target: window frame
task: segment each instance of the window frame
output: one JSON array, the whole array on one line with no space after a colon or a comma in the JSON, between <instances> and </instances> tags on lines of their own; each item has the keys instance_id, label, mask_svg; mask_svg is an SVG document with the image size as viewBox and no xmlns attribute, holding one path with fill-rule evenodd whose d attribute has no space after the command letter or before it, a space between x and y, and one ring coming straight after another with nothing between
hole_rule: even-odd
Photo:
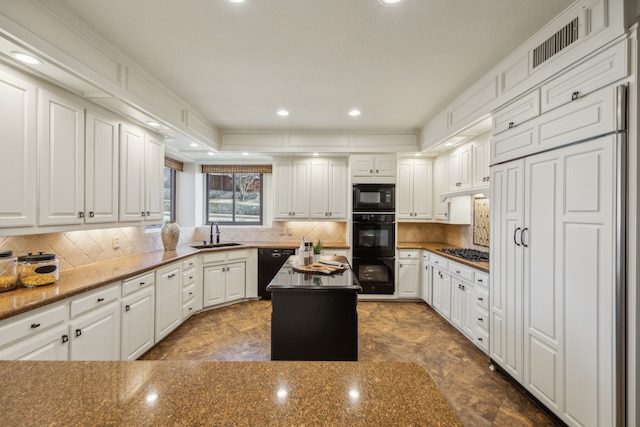
<instances>
[{"instance_id":1,"label":"window frame","mask_svg":"<svg viewBox=\"0 0 640 427\"><path fill-rule=\"evenodd\" d=\"M234 183L233 188L233 203L232 214L233 220L225 222L218 221L218 225L231 226L264 226L264 180L265 174L262 172L208 172L204 174L205 176L205 183L204 187L205 191L204 204L204 211L205 225L211 225L212 221L209 220L209 205L210 183L210 175L231 175ZM238 222L235 220L236 212L236 175L243 175L251 173L256 173L260 178L260 198L259 196L260 207L259 222Z\"/></svg>"},{"instance_id":2,"label":"window frame","mask_svg":"<svg viewBox=\"0 0 640 427\"><path fill-rule=\"evenodd\" d=\"M170 179L170 195L169 220L165 219L164 200L164 190L165 188L163 183L163 222L167 221L172 222L177 222L177 180L178 174L176 169L166 166L164 168L164 174L169 169Z\"/></svg>"}]
</instances>

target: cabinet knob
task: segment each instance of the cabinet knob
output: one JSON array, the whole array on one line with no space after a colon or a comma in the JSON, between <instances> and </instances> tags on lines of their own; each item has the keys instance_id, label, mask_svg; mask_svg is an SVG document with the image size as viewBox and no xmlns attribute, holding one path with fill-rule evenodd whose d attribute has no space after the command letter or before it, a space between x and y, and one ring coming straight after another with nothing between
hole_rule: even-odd
<instances>
[{"instance_id":1,"label":"cabinet knob","mask_svg":"<svg viewBox=\"0 0 640 427\"><path fill-rule=\"evenodd\" d=\"M379 171L380 170L376 169L376 173L379 173Z\"/></svg>"},{"instance_id":2,"label":"cabinet knob","mask_svg":"<svg viewBox=\"0 0 640 427\"><path fill-rule=\"evenodd\" d=\"M193 294L193 292L189 292L189 296L192 296Z\"/></svg>"},{"instance_id":3,"label":"cabinet knob","mask_svg":"<svg viewBox=\"0 0 640 427\"><path fill-rule=\"evenodd\" d=\"M80 218L84 218L85 216L84 212L78 212L78 217Z\"/></svg>"},{"instance_id":4,"label":"cabinet knob","mask_svg":"<svg viewBox=\"0 0 640 427\"><path fill-rule=\"evenodd\" d=\"M460 274L460 270L458 270L454 271L458 274Z\"/></svg>"},{"instance_id":5,"label":"cabinet knob","mask_svg":"<svg viewBox=\"0 0 640 427\"><path fill-rule=\"evenodd\" d=\"M62 340L62 343L65 343L69 341L69 336L65 334L61 336Z\"/></svg>"},{"instance_id":6,"label":"cabinet knob","mask_svg":"<svg viewBox=\"0 0 640 427\"><path fill-rule=\"evenodd\" d=\"M89 213L89 217L92 218L94 218L95 214L94 212L90 211Z\"/></svg>"},{"instance_id":7,"label":"cabinet knob","mask_svg":"<svg viewBox=\"0 0 640 427\"><path fill-rule=\"evenodd\" d=\"M148 210L146 213L146 216L150 216L150 212Z\"/></svg>"},{"instance_id":8,"label":"cabinet knob","mask_svg":"<svg viewBox=\"0 0 640 427\"><path fill-rule=\"evenodd\" d=\"M510 129L514 127L515 123L513 122L509 122L508 127Z\"/></svg>"},{"instance_id":9,"label":"cabinet knob","mask_svg":"<svg viewBox=\"0 0 640 427\"><path fill-rule=\"evenodd\" d=\"M579 97L579 93L580 92L576 91L572 93L571 98L572 101L577 100Z\"/></svg>"},{"instance_id":10,"label":"cabinet knob","mask_svg":"<svg viewBox=\"0 0 640 427\"><path fill-rule=\"evenodd\" d=\"M145 211L141 212L141 216L144 217L145 216L145 212L143 212Z\"/></svg>"},{"instance_id":11,"label":"cabinet knob","mask_svg":"<svg viewBox=\"0 0 640 427\"><path fill-rule=\"evenodd\" d=\"M370 169L369 173L373 173L373 171L374 170Z\"/></svg>"},{"instance_id":12,"label":"cabinet knob","mask_svg":"<svg viewBox=\"0 0 640 427\"><path fill-rule=\"evenodd\" d=\"M193 276L189 276L189 280L192 280L193 278Z\"/></svg>"},{"instance_id":13,"label":"cabinet knob","mask_svg":"<svg viewBox=\"0 0 640 427\"><path fill-rule=\"evenodd\" d=\"M126 305L125 307L125 311L127 312L130 311L131 308L130 305Z\"/></svg>"},{"instance_id":14,"label":"cabinet knob","mask_svg":"<svg viewBox=\"0 0 640 427\"><path fill-rule=\"evenodd\" d=\"M76 329L75 332L75 336L78 337L82 335L82 333L81 329Z\"/></svg>"}]
</instances>

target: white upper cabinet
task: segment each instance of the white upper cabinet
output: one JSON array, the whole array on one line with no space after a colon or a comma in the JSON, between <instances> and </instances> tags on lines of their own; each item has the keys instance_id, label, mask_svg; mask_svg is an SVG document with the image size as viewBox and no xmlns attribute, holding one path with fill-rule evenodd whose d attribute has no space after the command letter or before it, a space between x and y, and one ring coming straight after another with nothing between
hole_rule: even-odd
<instances>
[{"instance_id":1,"label":"white upper cabinet","mask_svg":"<svg viewBox=\"0 0 640 427\"><path fill-rule=\"evenodd\" d=\"M471 146L472 150L472 157L473 161L472 166L472 187L475 188L488 187L490 178L489 175L489 164L490 160L489 151L490 147L488 135L487 137L473 142Z\"/></svg>"},{"instance_id":2,"label":"white upper cabinet","mask_svg":"<svg viewBox=\"0 0 640 427\"><path fill-rule=\"evenodd\" d=\"M310 200L311 205L310 218L320 218L345 219L347 215L347 196L348 192L347 183L347 168L345 160L321 159L311 159Z\"/></svg>"},{"instance_id":3,"label":"white upper cabinet","mask_svg":"<svg viewBox=\"0 0 640 427\"><path fill-rule=\"evenodd\" d=\"M436 220L445 221L449 221L449 200L442 201L440 195L449 191L449 159L447 155L437 157L434 163L433 174L434 208L434 215Z\"/></svg>"},{"instance_id":4,"label":"white upper cabinet","mask_svg":"<svg viewBox=\"0 0 640 427\"><path fill-rule=\"evenodd\" d=\"M309 218L310 200L309 188L310 174L310 164L309 160L303 159L290 160L278 159L275 164L275 175L274 179L275 199L275 218L286 219Z\"/></svg>"},{"instance_id":5,"label":"white upper cabinet","mask_svg":"<svg viewBox=\"0 0 640 427\"><path fill-rule=\"evenodd\" d=\"M493 133L496 134L513 128L539 115L540 113L540 91L537 89L532 92L521 97L497 111L492 116L492 121Z\"/></svg>"},{"instance_id":6,"label":"white upper cabinet","mask_svg":"<svg viewBox=\"0 0 640 427\"><path fill-rule=\"evenodd\" d=\"M396 155L390 154L355 154L351 156L352 183L369 183L373 182L380 183L394 183L396 174L397 163L397 159Z\"/></svg>"},{"instance_id":7,"label":"white upper cabinet","mask_svg":"<svg viewBox=\"0 0 640 427\"><path fill-rule=\"evenodd\" d=\"M472 184L471 177L472 155L471 144L464 144L450 153L449 158L449 191L455 191L469 189Z\"/></svg>"},{"instance_id":8,"label":"white upper cabinet","mask_svg":"<svg viewBox=\"0 0 640 427\"><path fill-rule=\"evenodd\" d=\"M36 177L37 169L36 146L36 87L0 70L0 127L2 131L0 138L0 144L2 151L0 158L0 180L3 184L3 194L0 200L0 227L17 227L34 226L36 222Z\"/></svg>"},{"instance_id":9,"label":"white upper cabinet","mask_svg":"<svg viewBox=\"0 0 640 427\"><path fill-rule=\"evenodd\" d=\"M59 225L80 224L84 222L84 107L75 102L44 90L39 90L40 111L39 124L39 174L40 178L39 191L39 225Z\"/></svg>"},{"instance_id":10,"label":"white upper cabinet","mask_svg":"<svg viewBox=\"0 0 640 427\"><path fill-rule=\"evenodd\" d=\"M399 220L405 219L412 220L429 220L433 219L433 165L431 159L400 159L398 164L397 204L396 209Z\"/></svg>"},{"instance_id":11,"label":"white upper cabinet","mask_svg":"<svg viewBox=\"0 0 640 427\"><path fill-rule=\"evenodd\" d=\"M85 223L114 223L118 221L118 170L119 160L118 156L119 142L119 121L114 118L108 118L88 110L86 114L85 179Z\"/></svg>"},{"instance_id":12,"label":"white upper cabinet","mask_svg":"<svg viewBox=\"0 0 640 427\"><path fill-rule=\"evenodd\" d=\"M131 125L123 124L121 128L120 145L120 189L119 220L123 222L130 221L160 221L162 217L162 195L164 156L162 143L139 128Z\"/></svg>"}]
</instances>

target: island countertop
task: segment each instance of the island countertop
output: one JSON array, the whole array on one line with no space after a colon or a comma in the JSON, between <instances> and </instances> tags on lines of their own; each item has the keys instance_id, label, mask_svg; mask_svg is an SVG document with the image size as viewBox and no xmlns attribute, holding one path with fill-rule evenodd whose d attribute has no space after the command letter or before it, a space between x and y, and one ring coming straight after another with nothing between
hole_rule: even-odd
<instances>
[{"instance_id":1,"label":"island countertop","mask_svg":"<svg viewBox=\"0 0 640 427\"><path fill-rule=\"evenodd\" d=\"M285 289L290 290L294 289L303 290L340 290L361 291L361 287L345 256L321 256L321 260L340 263L345 266L345 269L334 274L311 273L300 270L305 267L297 265L298 256L292 255L284 264L269 284L266 289L271 292Z\"/></svg>"},{"instance_id":2,"label":"island countertop","mask_svg":"<svg viewBox=\"0 0 640 427\"><path fill-rule=\"evenodd\" d=\"M462 424L444 396L426 370L414 364L402 362L220 362L198 361L72 362L17 362L0 362L0 374L3 379L3 392L0 398L4 425L304 425L417 425L458 426Z\"/></svg>"}]
</instances>

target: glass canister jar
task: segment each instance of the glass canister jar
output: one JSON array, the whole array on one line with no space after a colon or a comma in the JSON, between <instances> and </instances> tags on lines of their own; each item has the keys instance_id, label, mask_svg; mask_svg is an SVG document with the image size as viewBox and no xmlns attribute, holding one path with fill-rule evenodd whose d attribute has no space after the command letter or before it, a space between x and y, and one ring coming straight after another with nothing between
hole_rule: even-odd
<instances>
[{"instance_id":1,"label":"glass canister jar","mask_svg":"<svg viewBox=\"0 0 640 427\"><path fill-rule=\"evenodd\" d=\"M0 251L0 292L8 291L16 288L18 283L17 258L13 256L13 251Z\"/></svg>"},{"instance_id":2,"label":"glass canister jar","mask_svg":"<svg viewBox=\"0 0 640 427\"><path fill-rule=\"evenodd\" d=\"M58 267L59 261L56 259L55 254L48 254L40 253L38 254L31 254L19 257L20 266L19 271L19 283L26 287L34 287L48 285L53 283L58 279L59 275Z\"/></svg>"}]
</instances>

